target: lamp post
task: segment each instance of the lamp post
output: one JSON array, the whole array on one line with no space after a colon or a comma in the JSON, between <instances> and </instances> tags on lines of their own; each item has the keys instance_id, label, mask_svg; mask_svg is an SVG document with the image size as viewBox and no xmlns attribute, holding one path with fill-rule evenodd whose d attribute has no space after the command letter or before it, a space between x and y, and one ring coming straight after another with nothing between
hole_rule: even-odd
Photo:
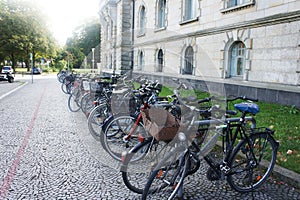
<instances>
[{"instance_id":1,"label":"lamp post","mask_svg":"<svg viewBox=\"0 0 300 200\"><path fill-rule=\"evenodd\" d=\"M95 48L92 48L92 70L94 74L94 65L95 61L94 58L94 54Z\"/></svg>"},{"instance_id":2,"label":"lamp post","mask_svg":"<svg viewBox=\"0 0 300 200\"><path fill-rule=\"evenodd\" d=\"M87 73L86 71L87 63L87 57L85 55L84 62L84 72Z\"/></svg>"}]
</instances>

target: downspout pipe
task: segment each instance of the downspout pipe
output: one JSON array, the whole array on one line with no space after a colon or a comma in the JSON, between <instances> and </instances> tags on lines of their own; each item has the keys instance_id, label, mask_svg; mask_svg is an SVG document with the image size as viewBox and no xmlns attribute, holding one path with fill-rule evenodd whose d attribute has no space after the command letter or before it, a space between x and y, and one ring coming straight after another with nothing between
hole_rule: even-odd
<instances>
[{"instance_id":1,"label":"downspout pipe","mask_svg":"<svg viewBox=\"0 0 300 200\"><path fill-rule=\"evenodd\" d=\"M135 30L134 32L135 28L135 0L132 0L132 36L131 41L132 39L131 44L132 51L131 54L131 71L133 71L134 65L134 36Z\"/></svg>"}]
</instances>

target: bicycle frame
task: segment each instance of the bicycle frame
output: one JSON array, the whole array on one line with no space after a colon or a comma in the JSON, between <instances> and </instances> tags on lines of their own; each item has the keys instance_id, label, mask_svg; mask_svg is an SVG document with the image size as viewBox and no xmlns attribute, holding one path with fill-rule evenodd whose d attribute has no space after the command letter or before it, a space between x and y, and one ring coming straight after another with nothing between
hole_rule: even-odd
<instances>
[{"instance_id":1,"label":"bicycle frame","mask_svg":"<svg viewBox=\"0 0 300 200\"><path fill-rule=\"evenodd\" d=\"M223 136L222 139L222 151L224 156L221 166L219 163L215 164L213 160L209 157L205 155L204 159L208 164L215 172L219 174L221 172L226 176L233 174L231 172L230 174L230 169L227 164L228 164L230 158L233 151L235 147L234 145L237 140L238 134L242 138L246 140L250 147L251 147L251 143L247 135L243 124L247 121L251 120L253 123L251 128L255 128L256 124L256 122L254 118L250 117L246 117L246 113L242 113L241 117L239 118L233 118L230 120L226 121L226 126L222 131ZM252 148L250 148L250 152L255 160L255 164L257 161ZM232 128L236 128L233 135L232 134ZM234 122L239 122L235 124L232 123ZM236 119L239 119L239 121L236 121Z\"/></svg>"}]
</instances>

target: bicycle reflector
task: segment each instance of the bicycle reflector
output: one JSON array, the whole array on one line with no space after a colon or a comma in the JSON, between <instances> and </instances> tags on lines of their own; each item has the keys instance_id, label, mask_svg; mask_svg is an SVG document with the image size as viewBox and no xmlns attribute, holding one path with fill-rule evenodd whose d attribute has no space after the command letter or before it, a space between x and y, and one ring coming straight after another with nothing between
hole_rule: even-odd
<instances>
[{"instance_id":1,"label":"bicycle reflector","mask_svg":"<svg viewBox=\"0 0 300 200\"><path fill-rule=\"evenodd\" d=\"M125 152L124 150L122 153L121 160L123 164L125 162L125 158L127 154L126 150Z\"/></svg>"},{"instance_id":2,"label":"bicycle reflector","mask_svg":"<svg viewBox=\"0 0 300 200\"><path fill-rule=\"evenodd\" d=\"M138 134L138 139L142 144L145 140L145 138L140 134Z\"/></svg>"}]
</instances>

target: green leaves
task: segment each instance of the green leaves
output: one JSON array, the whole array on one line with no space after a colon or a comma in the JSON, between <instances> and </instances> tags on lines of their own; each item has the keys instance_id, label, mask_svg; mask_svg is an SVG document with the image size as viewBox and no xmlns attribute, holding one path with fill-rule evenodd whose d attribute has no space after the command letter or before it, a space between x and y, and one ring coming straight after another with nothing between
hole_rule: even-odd
<instances>
[{"instance_id":1,"label":"green leaves","mask_svg":"<svg viewBox=\"0 0 300 200\"><path fill-rule=\"evenodd\" d=\"M63 56L65 60L67 58L70 62L70 66L76 68L83 66L84 57L87 56L87 60L91 61L92 59L91 49L95 47L95 52L94 56L95 62L96 63L100 62L100 58L101 57L97 56L101 54L96 52L100 52L100 24L98 20L97 19L93 19L93 20L86 22L80 26L78 26L76 30L73 31L73 35L70 39L69 37L65 46L65 51L68 52L68 56L64 55ZM90 62L87 63L90 64Z\"/></svg>"},{"instance_id":2,"label":"green leaves","mask_svg":"<svg viewBox=\"0 0 300 200\"><path fill-rule=\"evenodd\" d=\"M0 28L1 26L0 35L0 55L0 59L10 60L13 64L17 61L26 61L29 57L29 53L35 53L34 57L38 56L38 55L47 57L47 55L51 56L53 53L53 49L57 48L56 47L55 42L52 37L49 30L47 29L45 17L41 13L39 8L30 1L18 0L13 0L5 1L1 0L0 3L1 8L0 11ZM48 50L52 47L52 51Z\"/></svg>"}]
</instances>

